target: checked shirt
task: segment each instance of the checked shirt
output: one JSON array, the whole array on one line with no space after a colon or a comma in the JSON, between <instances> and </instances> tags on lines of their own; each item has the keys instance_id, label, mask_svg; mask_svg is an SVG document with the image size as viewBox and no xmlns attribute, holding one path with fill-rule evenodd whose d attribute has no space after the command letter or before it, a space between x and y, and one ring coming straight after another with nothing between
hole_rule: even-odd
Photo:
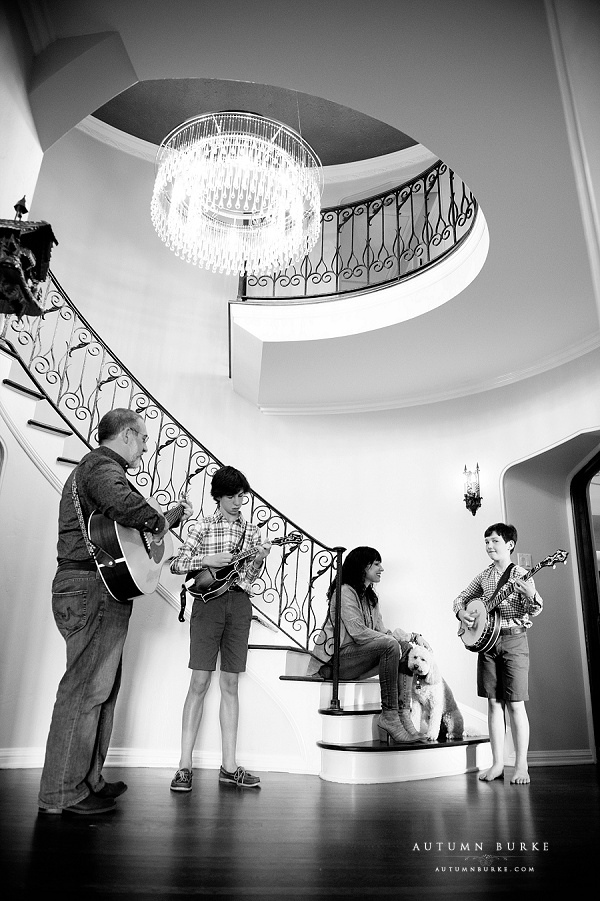
<instances>
[{"instance_id":1,"label":"checked shirt","mask_svg":"<svg viewBox=\"0 0 600 901\"><path fill-rule=\"evenodd\" d=\"M543 609L543 600L537 592L531 600L515 590L497 607L501 617L501 628L524 626L527 630L532 626L531 617L538 615ZM476 576L469 585L453 602L453 610L456 615L460 609L464 609L471 600L481 599L485 602L491 599L501 575L493 563L487 568ZM511 577L523 578L528 571L523 568L515 565Z\"/></svg>"},{"instance_id":2,"label":"checked shirt","mask_svg":"<svg viewBox=\"0 0 600 901\"><path fill-rule=\"evenodd\" d=\"M219 510L215 514L201 518L194 524L190 526L187 537L178 554L171 563L171 571L176 574L184 574L192 570L201 569L203 557L223 552L238 553L250 550L260 544L260 534L257 526L246 522L240 514L234 522L229 522ZM239 566L240 577L237 583L242 589L250 593L252 584L262 567L262 563L256 566L251 555L247 561L243 561Z\"/></svg>"}]
</instances>

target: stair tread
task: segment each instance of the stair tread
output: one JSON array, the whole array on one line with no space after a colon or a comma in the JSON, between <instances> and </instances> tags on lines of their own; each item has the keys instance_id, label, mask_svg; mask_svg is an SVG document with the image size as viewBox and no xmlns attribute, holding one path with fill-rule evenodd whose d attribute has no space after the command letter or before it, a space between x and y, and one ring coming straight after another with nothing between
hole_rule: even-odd
<instances>
[{"instance_id":1,"label":"stair tread","mask_svg":"<svg viewBox=\"0 0 600 901\"><path fill-rule=\"evenodd\" d=\"M280 675L279 679L283 681L294 681L315 682L325 684L333 684L333 679L325 679L317 674L311 676L302 675ZM344 680L340 679L338 684L349 684L354 683L363 684L367 684L379 681L378 677L371 677L373 678L366 679Z\"/></svg>"},{"instance_id":2,"label":"stair tread","mask_svg":"<svg viewBox=\"0 0 600 901\"><path fill-rule=\"evenodd\" d=\"M321 748L344 752L404 752L464 746L489 743L489 736L484 735L470 736L463 739L449 742L429 742L404 744L400 743L394 744L388 744L379 740L341 744L323 741L318 741L317 745Z\"/></svg>"},{"instance_id":3,"label":"stair tread","mask_svg":"<svg viewBox=\"0 0 600 901\"><path fill-rule=\"evenodd\" d=\"M25 394L37 400L45 400L44 395L34 388L24 384L15 381L11 379L5 378L3 380L3 384L12 389Z\"/></svg>"},{"instance_id":4,"label":"stair tread","mask_svg":"<svg viewBox=\"0 0 600 901\"><path fill-rule=\"evenodd\" d=\"M27 420L27 424L33 427L46 431L52 432L56 434L62 435L69 437L73 434L70 430L42 422L36 420L31 419Z\"/></svg>"}]
</instances>

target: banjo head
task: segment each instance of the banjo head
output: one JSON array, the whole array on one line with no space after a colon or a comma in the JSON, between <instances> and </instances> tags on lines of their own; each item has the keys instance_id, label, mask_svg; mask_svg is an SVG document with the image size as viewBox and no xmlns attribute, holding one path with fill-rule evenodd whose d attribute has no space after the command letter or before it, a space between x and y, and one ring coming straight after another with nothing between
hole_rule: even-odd
<instances>
[{"instance_id":1,"label":"banjo head","mask_svg":"<svg viewBox=\"0 0 600 901\"><path fill-rule=\"evenodd\" d=\"M461 638L467 649L478 652L484 650L496 641L500 623L500 615L498 611L492 611L489 615L483 601L478 598L469 602L465 609L476 617L472 628L464 628Z\"/></svg>"}]
</instances>

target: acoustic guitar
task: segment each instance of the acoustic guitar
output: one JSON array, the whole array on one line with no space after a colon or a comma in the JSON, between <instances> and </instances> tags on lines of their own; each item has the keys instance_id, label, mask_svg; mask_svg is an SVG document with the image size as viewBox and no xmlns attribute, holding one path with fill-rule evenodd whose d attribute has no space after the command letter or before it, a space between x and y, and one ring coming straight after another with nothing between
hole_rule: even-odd
<instances>
[{"instance_id":1,"label":"acoustic guitar","mask_svg":"<svg viewBox=\"0 0 600 901\"><path fill-rule=\"evenodd\" d=\"M88 521L88 533L90 541L98 549L95 558L99 573L109 593L118 601L126 601L145 594L149 594L156 590L163 564L173 556L173 539L168 531L161 539L149 532L141 531L121 525L110 519L98 511L94 511ZM183 505L179 504L165 512L155 498L149 498L147 502L156 510L164 515L170 529L178 520L184 509Z\"/></svg>"},{"instance_id":2,"label":"acoustic guitar","mask_svg":"<svg viewBox=\"0 0 600 901\"><path fill-rule=\"evenodd\" d=\"M467 628L462 622L458 634L467 650L475 652L486 652L495 644L499 636L501 627L501 615L498 606L514 591L514 580L509 579L493 599L491 607L482 599L477 598L470 601L465 608L468 612L476 616L472 626ZM555 568L557 563L566 563L568 555L567 551L559 549L534 566L520 578L528 580L545 566Z\"/></svg>"},{"instance_id":3,"label":"acoustic guitar","mask_svg":"<svg viewBox=\"0 0 600 901\"><path fill-rule=\"evenodd\" d=\"M193 597L202 599L205 603L223 594L238 582L241 577L241 564L246 560L256 555L258 549L256 546L248 550L235 554L231 562L223 567L217 568L209 566L203 567L199 570L193 570L189 572L184 585ZM304 540L300 532L291 532L287 536L270 540L272 545L299 544Z\"/></svg>"}]
</instances>

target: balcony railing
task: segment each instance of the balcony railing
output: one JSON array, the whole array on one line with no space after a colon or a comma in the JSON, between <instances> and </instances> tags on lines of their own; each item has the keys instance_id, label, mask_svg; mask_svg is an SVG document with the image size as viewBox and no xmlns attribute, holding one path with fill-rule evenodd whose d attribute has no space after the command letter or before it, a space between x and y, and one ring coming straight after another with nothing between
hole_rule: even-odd
<instances>
[{"instance_id":1,"label":"balcony railing","mask_svg":"<svg viewBox=\"0 0 600 901\"><path fill-rule=\"evenodd\" d=\"M420 175L393 189L364 200L321 210L321 237L313 249L298 265L288 267L285 271L259 277L248 275L241 283L240 299L252 301L316 301L379 288L405 280L438 263L461 244L473 228L478 208L476 199L462 180L440 160Z\"/></svg>"}]
</instances>

